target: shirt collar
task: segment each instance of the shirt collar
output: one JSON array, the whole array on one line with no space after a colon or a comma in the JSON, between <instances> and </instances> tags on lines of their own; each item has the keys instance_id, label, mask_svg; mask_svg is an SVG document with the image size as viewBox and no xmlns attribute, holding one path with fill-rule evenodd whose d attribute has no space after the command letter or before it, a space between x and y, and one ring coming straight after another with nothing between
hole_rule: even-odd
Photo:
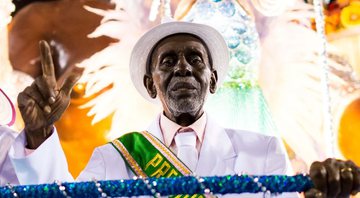
<instances>
[{"instance_id":1,"label":"shirt collar","mask_svg":"<svg viewBox=\"0 0 360 198\"><path fill-rule=\"evenodd\" d=\"M160 126L162 134L163 134L164 140L165 145L169 147L171 144L173 140L176 133L183 126L181 126L174 122L169 119L162 113L160 116ZM186 127L189 127L193 129L197 136L200 143L202 143L207 119L206 113L204 112L202 116L192 124Z\"/></svg>"}]
</instances>

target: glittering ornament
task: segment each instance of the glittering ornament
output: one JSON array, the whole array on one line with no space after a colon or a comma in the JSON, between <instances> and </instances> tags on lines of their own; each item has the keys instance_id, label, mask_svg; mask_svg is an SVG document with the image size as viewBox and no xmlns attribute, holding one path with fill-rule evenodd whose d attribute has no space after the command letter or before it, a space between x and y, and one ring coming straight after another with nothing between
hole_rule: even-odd
<instances>
[{"instance_id":1,"label":"glittering ornament","mask_svg":"<svg viewBox=\"0 0 360 198\"><path fill-rule=\"evenodd\" d=\"M288 176L278 175L270 176L228 175L230 176L198 177L191 176L168 178L135 178L131 180L120 180L98 181L94 180L90 182L62 183L58 181L52 184L13 186L9 185L0 188L0 196L4 198L19 197L108 197L128 197L145 195L156 196L183 195L206 194L204 195L238 193L260 193L273 195L285 192L302 192L310 189L313 185L309 177L305 175Z\"/></svg>"}]
</instances>

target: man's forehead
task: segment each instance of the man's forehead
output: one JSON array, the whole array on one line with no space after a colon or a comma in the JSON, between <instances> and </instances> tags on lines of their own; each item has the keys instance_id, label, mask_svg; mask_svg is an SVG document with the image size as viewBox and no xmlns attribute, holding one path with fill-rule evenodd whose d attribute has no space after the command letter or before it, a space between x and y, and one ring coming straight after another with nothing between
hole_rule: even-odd
<instances>
[{"instance_id":1,"label":"man's forehead","mask_svg":"<svg viewBox=\"0 0 360 198\"><path fill-rule=\"evenodd\" d=\"M185 41L194 41L193 50L197 51L204 56L206 56L211 68L213 63L212 60L212 56L206 44L201 38L196 35L187 33L176 33L178 34L173 34L165 37L155 44L154 46L148 55L146 68L146 72L149 73L152 67L152 61L156 59L155 57L161 56L161 54L166 54L167 52L171 53L170 51L175 49L170 47L163 50L158 48L161 48L168 43L170 44L178 39L181 39L177 41L182 41L179 43L185 43Z\"/></svg>"},{"instance_id":2,"label":"man's forehead","mask_svg":"<svg viewBox=\"0 0 360 198\"><path fill-rule=\"evenodd\" d=\"M190 48L202 48L206 50L207 46L206 45L200 38L195 35L186 33L178 33L180 34L176 34L168 36L162 39L156 44L154 46L152 53L156 51L161 48L166 47L164 48L178 47L171 45L175 42L179 42L184 44L188 44Z\"/></svg>"}]
</instances>

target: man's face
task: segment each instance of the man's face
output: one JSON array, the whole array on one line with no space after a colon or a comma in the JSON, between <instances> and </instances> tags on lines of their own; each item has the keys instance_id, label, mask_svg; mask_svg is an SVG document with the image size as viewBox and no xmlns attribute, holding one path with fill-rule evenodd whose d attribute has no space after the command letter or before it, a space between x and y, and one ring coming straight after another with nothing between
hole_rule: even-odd
<instances>
[{"instance_id":1,"label":"man's face","mask_svg":"<svg viewBox=\"0 0 360 198\"><path fill-rule=\"evenodd\" d=\"M159 97L162 103L166 115L170 115L176 117L182 114L189 114L193 116L201 115L203 111L202 108L208 92L214 93L216 88L216 79L217 81L216 71L212 70L211 67L207 50L201 40L189 34L177 34L164 39L157 44L151 55L150 68L151 73L149 78L144 77L144 82L151 97ZM150 79L151 83L147 83Z\"/></svg>"}]
</instances>

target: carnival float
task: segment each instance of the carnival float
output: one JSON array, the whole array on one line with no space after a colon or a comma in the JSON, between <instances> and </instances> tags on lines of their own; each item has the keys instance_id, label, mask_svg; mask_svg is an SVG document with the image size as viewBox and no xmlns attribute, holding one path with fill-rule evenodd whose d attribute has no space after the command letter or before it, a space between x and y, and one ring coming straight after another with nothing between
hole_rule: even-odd
<instances>
[{"instance_id":1,"label":"carnival float","mask_svg":"<svg viewBox=\"0 0 360 198\"><path fill-rule=\"evenodd\" d=\"M31 196L60 197L64 196L79 197L85 195L90 197L107 196L170 195L187 193L194 194L217 194L251 192L271 193L304 191L313 185L305 174L312 162L330 157L352 160L360 166L360 132L360 56L360 0L307 1L295 0L254 0L250 1L230 0L116 0L109 1L79 0L35 1L31 3L24 1L13 2L6 0L0 3L0 88L8 93L10 100L16 103L17 94L32 82L41 72L37 42L43 38L49 42L53 52L57 79L60 85L73 67L85 68L83 74L73 90L70 106L56 126L69 164L70 171L75 178L85 166L94 148L130 131L146 127L159 110L155 105L144 100L132 86L128 68L131 50L137 40L144 32L170 18L177 20L207 24L218 30L226 40L230 53L230 69L217 94L210 98L206 106L207 111L214 114L219 123L225 127L253 131L282 138L297 176L292 177L250 176L245 173L224 177L211 177L201 178L196 175L171 179L161 178L137 178L119 181L92 181L81 183L64 183L58 182L36 186L14 186L0 187L0 197ZM14 122L13 129L20 131L24 126L19 115Z\"/></svg>"}]
</instances>

